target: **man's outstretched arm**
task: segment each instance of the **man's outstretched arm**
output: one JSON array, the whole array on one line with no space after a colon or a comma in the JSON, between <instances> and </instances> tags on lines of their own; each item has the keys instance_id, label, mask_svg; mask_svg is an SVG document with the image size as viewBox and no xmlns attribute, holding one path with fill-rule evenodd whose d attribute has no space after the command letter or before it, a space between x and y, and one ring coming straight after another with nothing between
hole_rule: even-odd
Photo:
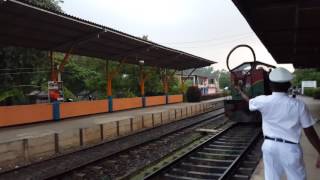
<instances>
[{"instance_id":1,"label":"man's outstretched arm","mask_svg":"<svg viewBox=\"0 0 320 180\"><path fill-rule=\"evenodd\" d=\"M237 89L243 99L247 102L249 102L250 99L249 98L241 89L239 86L235 86L235 89Z\"/></svg>"},{"instance_id":2,"label":"man's outstretched arm","mask_svg":"<svg viewBox=\"0 0 320 180\"><path fill-rule=\"evenodd\" d=\"M313 146L317 151L318 153L318 157L316 165L317 168L320 168L320 140L313 126L306 128L304 128L304 130L305 134L308 139Z\"/></svg>"}]
</instances>

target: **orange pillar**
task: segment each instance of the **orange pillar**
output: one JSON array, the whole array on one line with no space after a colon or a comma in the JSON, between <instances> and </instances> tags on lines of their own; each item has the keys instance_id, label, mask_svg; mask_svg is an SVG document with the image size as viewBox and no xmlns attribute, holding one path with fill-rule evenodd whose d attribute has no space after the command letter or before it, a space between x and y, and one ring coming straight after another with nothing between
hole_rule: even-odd
<instances>
[{"instance_id":1,"label":"orange pillar","mask_svg":"<svg viewBox=\"0 0 320 180\"><path fill-rule=\"evenodd\" d=\"M141 79L140 82L140 88L141 96L145 96L145 83L144 79Z\"/></svg>"},{"instance_id":2,"label":"orange pillar","mask_svg":"<svg viewBox=\"0 0 320 180\"><path fill-rule=\"evenodd\" d=\"M142 97L146 96L145 95L145 75L143 71L143 65L140 65L140 92Z\"/></svg>"},{"instance_id":3,"label":"orange pillar","mask_svg":"<svg viewBox=\"0 0 320 180\"><path fill-rule=\"evenodd\" d=\"M167 96L168 92L168 79L167 70L165 69L163 74L162 75L163 89L164 92Z\"/></svg>"},{"instance_id":4,"label":"orange pillar","mask_svg":"<svg viewBox=\"0 0 320 180\"><path fill-rule=\"evenodd\" d=\"M145 83L146 75L143 70L143 66L144 65L140 64L140 92L142 99L142 103L143 107L146 107L146 103L145 92Z\"/></svg>"},{"instance_id":5,"label":"orange pillar","mask_svg":"<svg viewBox=\"0 0 320 180\"><path fill-rule=\"evenodd\" d=\"M122 62L118 65L119 66L115 68L110 71L109 70L109 61L107 61L106 66L106 72L107 86L106 88L107 92L107 96L110 97L112 96L112 82L113 78L117 75L122 67L123 61L120 61Z\"/></svg>"},{"instance_id":6,"label":"orange pillar","mask_svg":"<svg viewBox=\"0 0 320 180\"><path fill-rule=\"evenodd\" d=\"M164 84L164 93L167 94L168 94L168 88L169 90L168 85L168 81L169 80L165 79Z\"/></svg>"},{"instance_id":7,"label":"orange pillar","mask_svg":"<svg viewBox=\"0 0 320 180\"><path fill-rule=\"evenodd\" d=\"M108 77L111 75L108 76L107 85L107 96L112 96L112 79Z\"/></svg>"},{"instance_id":8,"label":"orange pillar","mask_svg":"<svg viewBox=\"0 0 320 180\"><path fill-rule=\"evenodd\" d=\"M107 86L106 88L107 92L107 96L110 97L112 96L112 80L111 73L109 73L109 62L107 59L106 68L106 74L107 78L106 76L107 82Z\"/></svg>"},{"instance_id":9,"label":"orange pillar","mask_svg":"<svg viewBox=\"0 0 320 180\"><path fill-rule=\"evenodd\" d=\"M168 91L168 78L166 74L165 73L163 80L163 84L164 92L166 99L166 104L170 103L169 102Z\"/></svg>"}]
</instances>

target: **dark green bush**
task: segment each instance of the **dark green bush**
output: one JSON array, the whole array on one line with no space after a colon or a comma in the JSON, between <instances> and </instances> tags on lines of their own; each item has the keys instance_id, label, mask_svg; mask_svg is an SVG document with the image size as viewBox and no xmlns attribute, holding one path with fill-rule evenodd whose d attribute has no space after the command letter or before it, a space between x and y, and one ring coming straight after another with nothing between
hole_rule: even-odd
<instances>
[{"instance_id":1,"label":"dark green bush","mask_svg":"<svg viewBox=\"0 0 320 180\"><path fill-rule=\"evenodd\" d=\"M316 99L320 99L320 88L316 88L313 93L313 97Z\"/></svg>"},{"instance_id":2,"label":"dark green bush","mask_svg":"<svg viewBox=\"0 0 320 180\"><path fill-rule=\"evenodd\" d=\"M308 96L313 97L314 95L315 88L304 88L304 95Z\"/></svg>"},{"instance_id":3,"label":"dark green bush","mask_svg":"<svg viewBox=\"0 0 320 180\"><path fill-rule=\"evenodd\" d=\"M305 88L304 91L304 95L315 98L316 99L320 99L320 88Z\"/></svg>"},{"instance_id":4,"label":"dark green bush","mask_svg":"<svg viewBox=\"0 0 320 180\"><path fill-rule=\"evenodd\" d=\"M194 86L190 86L187 90L186 95L188 103L189 102L199 102L201 97L201 92L198 87Z\"/></svg>"}]
</instances>

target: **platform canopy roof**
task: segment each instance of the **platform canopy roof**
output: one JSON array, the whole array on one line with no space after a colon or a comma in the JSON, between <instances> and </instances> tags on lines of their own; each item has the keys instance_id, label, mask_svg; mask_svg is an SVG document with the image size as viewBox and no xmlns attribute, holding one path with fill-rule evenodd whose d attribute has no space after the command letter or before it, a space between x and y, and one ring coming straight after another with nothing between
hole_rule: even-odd
<instances>
[{"instance_id":1,"label":"platform canopy roof","mask_svg":"<svg viewBox=\"0 0 320 180\"><path fill-rule=\"evenodd\" d=\"M303 68L320 67L320 22L319 24L320 16L320 0L232 0L243 15L251 27L274 58L279 63L293 63L294 66L298 68Z\"/></svg>"},{"instance_id":2,"label":"platform canopy roof","mask_svg":"<svg viewBox=\"0 0 320 180\"><path fill-rule=\"evenodd\" d=\"M30 48L34 48L42 50L49 50L66 53L73 47L72 54L106 59L120 61L126 58L125 63L138 64L140 60L144 60L145 65L179 70L209 66L215 62L184 52L177 50L121 32L111 28L81 19L73 16L39 7L22 0L0 0L0 47L15 46Z\"/></svg>"}]
</instances>

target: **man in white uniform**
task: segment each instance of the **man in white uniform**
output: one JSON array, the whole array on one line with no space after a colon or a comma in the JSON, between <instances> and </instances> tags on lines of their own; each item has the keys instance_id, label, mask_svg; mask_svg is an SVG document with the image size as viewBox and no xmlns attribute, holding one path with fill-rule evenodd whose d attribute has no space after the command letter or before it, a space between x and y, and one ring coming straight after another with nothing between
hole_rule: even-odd
<instances>
[{"instance_id":1,"label":"man in white uniform","mask_svg":"<svg viewBox=\"0 0 320 180\"><path fill-rule=\"evenodd\" d=\"M275 68L269 75L270 83L272 90L272 95L264 95L258 96L250 100L247 95L243 93L239 87L236 87L241 95L249 104L250 111L260 111L262 115L262 127L265 140L262 146L265 175L265 180L281 180L282 175L286 174L288 180L305 180L306 176L302 151L299 143L302 129L304 130L305 134L311 143L320 155L320 142L319 138L313 127L314 122L306 105L302 101L288 96L287 92L291 85L290 82L293 77L289 71L283 68ZM316 165L320 169L320 156L318 155Z\"/></svg>"}]
</instances>

